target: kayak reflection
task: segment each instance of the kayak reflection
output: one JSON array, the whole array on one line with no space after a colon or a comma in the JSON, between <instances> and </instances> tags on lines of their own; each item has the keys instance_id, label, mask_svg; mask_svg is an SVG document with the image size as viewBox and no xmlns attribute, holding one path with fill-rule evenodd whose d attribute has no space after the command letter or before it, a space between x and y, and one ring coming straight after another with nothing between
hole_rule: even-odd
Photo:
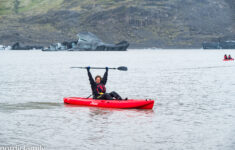
<instances>
[{"instance_id":1,"label":"kayak reflection","mask_svg":"<svg viewBox=\"0 0 235 150\"><path fill-rule=\"evenodd\" d=\"M74 105L66 104L65 102L64 106L68 108L79 108L76 110L83 109L89 109L89 116L93 117L94 116L99 116L106 115L104 116L110 115L117 112L125 113L126 115L130 117L136 116L147 115L151 115L151 117L154 113L154 110L150 109L124 109L112 108L92 107L82 106L78 105ZM74 112L74 109L73 110Z\"/></svg>"}]
</instances>

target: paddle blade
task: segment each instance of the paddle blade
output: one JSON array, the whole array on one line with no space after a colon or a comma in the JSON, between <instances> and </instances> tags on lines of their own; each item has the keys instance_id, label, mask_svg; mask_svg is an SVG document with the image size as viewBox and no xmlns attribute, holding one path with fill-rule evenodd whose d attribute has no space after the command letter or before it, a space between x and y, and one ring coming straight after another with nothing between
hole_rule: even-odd
<instances>
[{"instance_id":1,"label":"paddle blade","mask_svg":"<svg viewBox=\"0 0 235 150\"><path fill-rule=\"evenodd\" d=\"M117 68L118 70L123 71L127 71L128 69L128 68L124 66L121 66Z\"/></svg>"}]
</instances>

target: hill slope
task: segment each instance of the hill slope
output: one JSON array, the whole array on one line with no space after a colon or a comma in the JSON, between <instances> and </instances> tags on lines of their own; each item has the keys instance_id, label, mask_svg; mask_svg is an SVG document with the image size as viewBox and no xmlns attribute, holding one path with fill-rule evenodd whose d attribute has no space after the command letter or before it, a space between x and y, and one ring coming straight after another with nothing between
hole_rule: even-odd
<instances>
[{"instance_id":1,"label":"hill slope","mask_svg":"<svg viewBox=\"0 0 235 150\"><path fill-rule=\"evenodd\" d=\"M228 0L138 0L52 0L1 0L0 7L0 44L11 44L18 42L25 44L47 45L51 43L76 39L76 33L83 31L88 31L92 32L102 39L107 42L118 42L122 40L126 40L130 42L132 47L151 47L174 48L200 48L203 41L210 41L220 37L231 39L235 32L235 2Z\"/></svg>"}]
</instances>

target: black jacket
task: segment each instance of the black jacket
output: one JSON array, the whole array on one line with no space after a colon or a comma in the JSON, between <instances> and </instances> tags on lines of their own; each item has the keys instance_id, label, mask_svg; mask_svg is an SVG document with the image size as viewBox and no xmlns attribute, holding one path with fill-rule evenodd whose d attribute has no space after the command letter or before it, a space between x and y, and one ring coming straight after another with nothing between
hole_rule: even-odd
<instances>
[{"instance_id":1,"label":"black jacket","mask_svg":"<svg viewBox=\"0 0 235 150\"><path fill-rule=\"evenodd\" d=\"M99 94L96 89L97 89L97 84L94 80L89 70L86 71L88 71L88 75L92 91L93 97L94 99L98 97L99 95ZM101 80L100 84L101 84L105 85L107 81L108 73L108 69L107 69L103 76L103 78Z\"/></svg>"}]
</instances>

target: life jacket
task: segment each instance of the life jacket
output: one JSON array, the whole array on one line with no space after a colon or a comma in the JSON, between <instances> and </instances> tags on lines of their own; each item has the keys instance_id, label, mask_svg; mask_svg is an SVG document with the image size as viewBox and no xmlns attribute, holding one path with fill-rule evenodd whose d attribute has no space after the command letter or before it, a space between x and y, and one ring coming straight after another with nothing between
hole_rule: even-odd
<instances>
[{"instance_id":1,"label":"life jacket","mask_svg":"<svg viewBox=\"0 0 235 150\"><path fill-rule=\"evenodd\" d=\"M224 59L228 59L226 54L224 57Z\"/></svg>"},{"instance_id":2,"label":"life jacket","mask_svg":"<svg viewBox=\"0 0 235 150\"><path fill-rule=\"evenodd\" d=\"M105 85L103 84L98 84L96 90L99 95L103 95L106 91Z\"/></svg>"}]
</instances>

